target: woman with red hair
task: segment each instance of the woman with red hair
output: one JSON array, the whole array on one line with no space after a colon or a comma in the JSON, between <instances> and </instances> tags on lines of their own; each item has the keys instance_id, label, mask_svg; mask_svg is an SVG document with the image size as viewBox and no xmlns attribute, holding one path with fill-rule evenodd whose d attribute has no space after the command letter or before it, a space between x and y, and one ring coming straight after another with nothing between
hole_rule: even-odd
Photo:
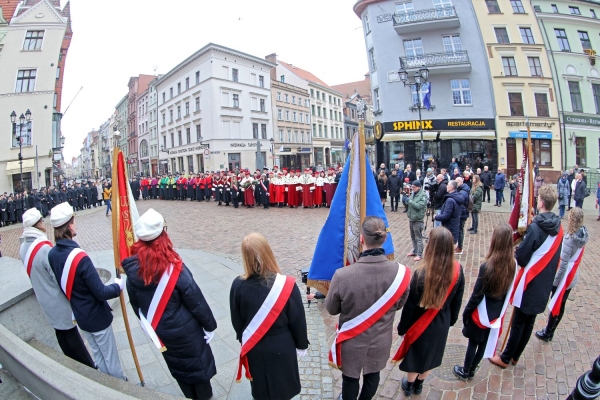
<instances>
[{"instance_id":1,"label":"woman with red hair","mask_svg":"<svg viewBox=\"0 0 600 400\"><path fill-rule=\"evenodd\" d=\"M212 388L210 380L216 373L215 361L209 344L214 334L217 324L211 310L188 268L183 263L180 256L174 251L172 243L167 234L165 222L161 214L150 208L135 224L135 230L138 240L132 248L132 256L124 260L122 265L127 275L127 289L133 310L140 320L143 329L155 345L159 348L172 375L177 381L184 395L188 398L204 400L212 397Z\"/></svg>"}]
</instances>

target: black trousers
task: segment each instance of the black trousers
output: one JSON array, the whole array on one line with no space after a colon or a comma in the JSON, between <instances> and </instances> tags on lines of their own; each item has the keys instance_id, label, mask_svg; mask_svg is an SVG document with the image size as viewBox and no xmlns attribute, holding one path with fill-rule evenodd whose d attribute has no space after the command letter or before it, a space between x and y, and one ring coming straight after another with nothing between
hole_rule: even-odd
<instances>
[{"instance_id":1,"label":"black trousers","mask_svg":"<svg viewBox=\"0 0 600 400\"><path fill-rule=\"evenodd\" d=\"M564 314L566 302L570 293L571 289L566 289L561 302L561 306L559 314L554 318L550 312L546 329L547 333L553 334L561 320ZM551 296L553 296L557 288L558 287L554 286L552 292Z\"/></svg>"},{"instance_id":2,"label":"black trousers","mask_svg":"<svg viewBox=\"0 0 600 400\"><path fill-rule=\"evenodd\" d=\"M537 315L530 315L523 313L520 309L515 307L513 310L514 315L509 338L505 349L500 357L504 363L508 364L512 360L510 359L518 360L523 352L531 336Z\"/></svg>"},{"instance_id":3,"label":"black trousers","mask_svg":"<svg viewBox=\"0 0 600 400\"><path fill-rule=\"evenodd\" d=\"M177 382L186 398L190 399L207 400L211 398L213 394L212 387L210 382L201 382L194 384L189 384L178 380Z\"/></svg>"},{"instance_id":4,"label":"black trousers","mask_svg":"<svg viewBox=\"0 0 600 400\"><path fill-rule=\"evenodd\" d=\"M473 368L477 367L483 358L490 330L489 329L484 341L480 343L478 343L469 338L469 340L464 363L463 367L467 372Z\"/></svg>"},{"instance_id":5,"label":"black trousers","mask_svg":"<svg viewBox=\"0 0 600 400\"><path fill-rule=\"evenodd\" d=\"M342 383L342 398L345 400L370 400L375 396L378 386L380 378L380 372L375 372L377 373L363 374L363 386L359 397L359 390L360 388L359 379L349 377L345 375L342 375L343 382Z\"/></svg>"},{"instance_id":6,"label":"black trousers","mask_svg":"<svg viewBox=\"0 0 600 400\"><path fill-rule=\"evenodd\" d=\"M483 191L483 196L482 201L485 201L486 197L486 193L487 195L488 203L490 200L490 187L488 186L484 186Z\"/></svg>"},{"instance_id":7,"label":"black trousers","mask_svg":"<svg viewBox=\"0 0 600 400\"><path fill-rule=\"evenodd\" d=\"M390 196L391 202L391 206L392 210L397 210L398 208L399 196Z\"/></svg>"},{"instance_id":8,"label":"black trousers","mask_svg":"<svg viewBox=\"0 0 600 400\"><path fill-rule=\"evenodd\" d=\"M76 326L68 330L61 330L55 329L57 340L64 354L69 357L79 362L92 368L97 368L85 345Z\"/></svg>"}]
</instances>

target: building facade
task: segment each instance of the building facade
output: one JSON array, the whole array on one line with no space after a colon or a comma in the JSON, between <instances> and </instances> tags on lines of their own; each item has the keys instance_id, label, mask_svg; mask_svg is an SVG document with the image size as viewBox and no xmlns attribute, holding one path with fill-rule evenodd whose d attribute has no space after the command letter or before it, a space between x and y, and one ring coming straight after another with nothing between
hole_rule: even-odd
<instances>
[{"instance_id":1,"label":"building facade","mask_svg":"<svg viewBox=\"0 0 600 400\"><path fill-rule=\"evenodd\" d=\"M568 169L576 165L597 172L600 165L600 136L597 131L600 124L600 68L596 64L597 58L595 49L600 49L600 3L589 1L547 1L533 0L532 4L547 47L553 76L560 119L562 154L557 151L553 153L552 162L557 168Z\"/></svg>"},{"instance_id":2,"label":"building facade","mask_svg":"<svg viewBox=\"0 0 600 400\"><path fill-rule=\"evenodd\" d=\"M59 1L39 0L31 0L19 2L0 0L3 16L0 22L0 48L2 52L0 59L0 119L7 132L5 146L0 146L0 167L6 174L0 174L0 192L19 192L24 188L36 188L53 185L53 170L55 163L61 161L60 102L64 72L64 62L72 34L70 23L70 13L68 4L61 10ZM30 111L30 120L20 123L19 117L28 110ZM14 110L16 117L13 124L10 116ZM19 152L22 156L22 164L19 160Z\"/></svg>"},{"instance_id":3,"label":"building facade","mask_svg":"<svg viewBox=\"0 0 600 400\"><path fill-rule=\"evenodd\" d=\"M272 113L273 117L273 150L274 164L291 169L302 169L312 165L312 157L313 151L311 137L311 125L310 121L309 92L305 89L277 81L275 74L277 69L273 68L271 78L271 92L273 107Z\"/></svg>"},{"instance_id":4,"label":"building facade","mask_svg":"<svg viewBox=\"0 0 600 400\"><path fill-rule=\"evenodd\" d=\"M472 4L469 0L394 1L390 0L360 0L354 6L355 13L362 20L371 81L373 103L378 137L376 141L377 163L384 162L389 165L405 161L417 164L418 168L427 167L429 160L435 158L441 167L447 166L455 156L461 166L485 164L497 169L497 152L495 110L486 50L480 34ZM424 66L428 69L428 85L423 85L418 94L415 85L404 87L397 72L403 68L407 73L410 81L414 82L413 75ZM421 151L421 129L423 133L425 151ZM426 165L420 165L423 158Z\"/></svg>"},{"instance_id":5,"label":"building facade","mask_svg":"<svg viewBox=\"0 0 600 400\"><path fill-rule=\"evenodd\" d=\"M158 118L159 156L163 171L186 173L225 169L234 170L246 167L252 169L272 165L267 158L270 149L273 129L270 78L270 70L275 65L263 59L211 43L202 48L157 80L155 85L158 96Z\"/></svg>"},{"instance_id":6,"label":"building facade","mask_svg":"<svg viewBox=\"0 0 600 400\"><path fill-rule=\"evenodd\" d=\"M127 154L128 176L132 177L140 173L138 146L139 127L139 114L138 109L140 109L141 95L143 93L147 90L149 82L156 78L155 76L149 75L140 75L137 77L131 77L128 83L128 114L127 118L128 134L128 150Z\"/></svg>"},{"instance_id":7,"label":"building facade","mask_svg":"<svg viewBox=\"0 0 600 400\"><path fill-rule=\"evenodd\" d=\"M156 79L149 84L148 105L148 119L149 141L150 171L153 177L158 173L158 106L157 108L158 101L158 97L155 86Z\"/></svg>"},{"instance_id":8,"label":"building facade","mask_svg":"<svg viewBox=\"0 0 600 400\"><path fill-rule=\"evenodd\" d=\"M149 141L150 137L149 130L149 113L148 109L149 99L149 86L145 91L140 94L137 100L137 108L138 122L137 126L138 154L139 165L138 166L140 173L144 176L149 176L151 169L150 162Z\"/></svg>"},{"instance_id":9,"label":"building facade","mask_svg":"<svg viewBox=\"0 0 600 400\"><path fill-rule=\"evenodd\" d=\"M128 102L128 95L125 95L117 105L115 109L115 123L120 136L114 138L117 146L118 146L123 154L125 159L127 160L128 154L128 122L128 111L129 107Z\"/></svg>"}]
</instances>

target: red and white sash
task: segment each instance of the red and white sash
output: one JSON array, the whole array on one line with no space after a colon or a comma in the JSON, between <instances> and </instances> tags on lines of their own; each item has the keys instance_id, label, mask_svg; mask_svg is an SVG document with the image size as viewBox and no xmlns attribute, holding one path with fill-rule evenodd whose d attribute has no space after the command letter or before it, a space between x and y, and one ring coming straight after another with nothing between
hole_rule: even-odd
<instances>
[{"instance_id":1,"label":"red and white sash","mask_svg":"<svg viewBox=\"0 0 600 400\"><path fill-rule=\"evenodd\" d=\"M295 281L293 277L277 274L275 281L269 293L260 308L244 331L242 337L241 350L237 374L236 381L240 383L242 376L242 367L246 370L245 375L247 379L252 380L247 357L248 352L260 341L269 330L278 317L285 306L290 296L295 285Z\"/></svg>"},{"instance_id":2,"label":"red and white sash","mask_svg":"<svg viewBox=\"0 0 600 400\"><path fill-rule=\"evenodd\" d=\"M143 312L139 309L140 323L141 327L147 334L158 349L162 352L166 351L167 349L157 335L156 330L168 302L173 292L182 269L182 264L179 262L169 266L162 275L148 309L148 317L144 316Z\"/></svg>"},{"instance_id":3,"label":"red and white sash","mask_svg":"<svg viewBox=\"0 0 600 400\"><path fill-rule=\"evenodd\" d=\"M400 347L392 359L393 362L396 363L403 360L407 353L410 347L420 336L426 329L441 309L430 308L409 328L405 335ZM458 280L460 273L460 265L458 261L454 261L454 276L445 296L444 304L455 286Z\"/></svg>"},{"instance_id":4,"label":"red and white sash","mask_svg":"<svg viewBox=\"0 0 600 400\"><path fill-rule=\"evenodd\" d=\"M563 297L566 290L572 282L578 269L584 253L584 247L582 247L572 256L568 263L566 271L558 285L557 288L548 305L548 309L552 312L552 316L557 316L560 312Z\"/></svg>"},{"instance_id":5,"label":"red and white sash","mask_svg":"<svg viewBox=\"0 0 600 400\"><path fill-rule=\"evenodd\" d=\"M527 286L547 265L552 259L562 244L563 234L563 230L561 226L557 235L555 236L548 236L542 245L532 254L531 258L526 266L518 269L518 274L515 282L515 286L511 303L516 307L520 308L521 306L522 298Z\"/></svg>"},{"instance_id":6,"label":"red and white sash","mask_svg":"<svg viewBox=\"0 0 600 400\"><path fill-rule=\"evenodd\" d=\"M77 267L82 258L86 257L87 255L83 250L79 248L74 248L71 252L67 258L62 272L61 279L61 287L67 298L69 301L71 299L72 289Z\"/></svg>"},{"instance_id":7,"label":"red and white sash","mask_svg":"<svg viewBox=\"0 0 600 400\"><path fill-rule=\"evenodd\" d=\"M25 257L23 261L28 276L30 276L33 262L37 254L40 249L47 245L52 247L51 242L45 237L41 237L32 242L26 253Z\"/></svg>"},{"instance_id":8,"label":"red and white sash","mask_svg":"<svg viewBox=\"0 0 600 400\"><path fill-rule=\"evenodd\" d=\"M484 294L483 299L473 313L471 317L475 324L482 329L489 328L490 330L484 353L484 358L490 358L494 356L498 339L501 334L502 322L509 303L510 298L511 298L517 274L517 270L515 270L515 276L506 295L501 312L498 318L490 322L487 312L486 298Z\"/></svg>"},{"instance_id":9,"label":"red and white sash","mask_svg":"<svg viewBox=\"0 0 600 400\"><path fill-rule=\"evenodd\" d=\"M398 263L399 268L395 278L391 285L381 297L370 307L359 315L344 323L340 330L336 325L336 336L329 352L329 362L331 366L338 369L342 367L341 352L341 344L345 341L356 337L364 332L385 315L393 305L397 303L406 290L410 283L410 269L403 265Z\"/></svg>"}]
</instances>

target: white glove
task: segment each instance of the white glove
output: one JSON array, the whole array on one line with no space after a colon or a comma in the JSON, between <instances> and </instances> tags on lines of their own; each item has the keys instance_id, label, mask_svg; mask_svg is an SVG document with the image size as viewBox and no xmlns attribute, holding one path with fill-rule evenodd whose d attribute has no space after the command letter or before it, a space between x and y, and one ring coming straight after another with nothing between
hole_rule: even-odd
<instances>
[{"instance_id":1,"label":"white glove","mask_svg":"<svg viewBox=\"0 0 600 400\"><path fill-rule=\"evenodd\" d=\"M302 349L304 350L296 349L297 355L298 357L302 357L306 355L308 349Z\"/></svg>"},{"instance_id":2,"label":"white glove","mask_svg":"<svg viewBox=\"0 0 600 400\"><path fill-rule=\"evenodd\" d=\"M213 339L214 335L214 331L210 332L207 332L207 331L203 329L204 333L204 339L206 339L206 343L208 344Z\"/></svg>"},{"instance_id":3,"label":"white glove","mask_svg":"<svg viewBox=\"0 0 600 400\"><path fill-rule=\"evenodd\" d=\"M113 282L119 285L121 292L124 289L125 285L125 279L117 278L115 278L115 282Z\"/></svg>"},{"instance_id":4,"label":"white glove","mask_svg":"<svg viewBox=\"0 0 600 400\"><path fill-rule=\"evenodd\" d=\"M288 187L286 187L285 190L285 192L288 192Z\"/></svg>"}]
</instances>

